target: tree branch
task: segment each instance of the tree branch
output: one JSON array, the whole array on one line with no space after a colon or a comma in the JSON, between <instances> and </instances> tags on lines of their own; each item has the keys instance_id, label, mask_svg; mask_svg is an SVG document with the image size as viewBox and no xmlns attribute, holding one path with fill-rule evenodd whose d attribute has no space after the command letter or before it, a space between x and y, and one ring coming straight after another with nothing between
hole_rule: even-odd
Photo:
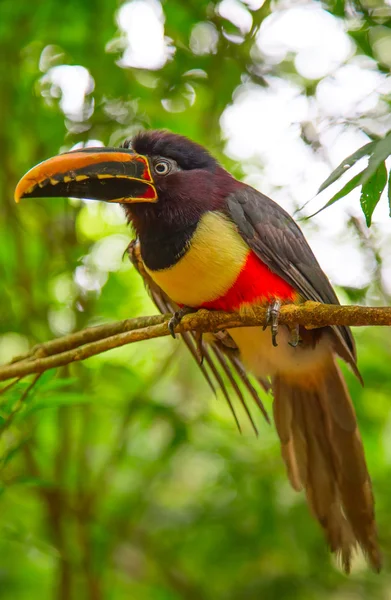
<instances>
[{"instance_id":1,"label":"tree branch","mask_svg":"<svg viewBox=\"0 0 391 600\"><path fill-rule=\"evenodd\" d=\"M117 347L140 341L169 335L167 323L171 315L156 315L122 321L90 328L35 346L30 353L18 358L6 365L0 367L0 381L37 373L85 359ZM373 307L328 305L312 302L307 302L301 305L286 305L281 308L279 323L292 327L298 324L310 329L334 325L357 326L391 326L391 307ZM265 323L267 309L255 306L249 314L228 313L203 310L184 316L179 326L174 330L178 333L192 331L205 333L246 326L259 326Z\"/></svg>"}]
</instances>

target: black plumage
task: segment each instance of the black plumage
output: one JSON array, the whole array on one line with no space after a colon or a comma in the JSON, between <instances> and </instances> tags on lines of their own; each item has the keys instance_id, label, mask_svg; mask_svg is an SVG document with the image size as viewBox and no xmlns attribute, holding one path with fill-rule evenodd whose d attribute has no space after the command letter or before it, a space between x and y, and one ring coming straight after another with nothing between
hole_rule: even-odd
<instances>
[{"instance_id":1,"label":"black plumage","mask_svg":"<svg viewBox=\"0 0 391 600\"><path fill-rule=\"evenodd\" d=\"M303 300L310 300L327 304L339 304L339 301L327 277L320 266L300 228L288 213L275 202L263 194L248 186L244 185L227 197L228 211L246 242L262 261L273 271L298 291ZM356 353L354 341L350 328L345 326L336 326L328 329L333 331L336 343L336 350L350 365L357 376L361 380L356 364Z\"/></svg>"}]
</instances>

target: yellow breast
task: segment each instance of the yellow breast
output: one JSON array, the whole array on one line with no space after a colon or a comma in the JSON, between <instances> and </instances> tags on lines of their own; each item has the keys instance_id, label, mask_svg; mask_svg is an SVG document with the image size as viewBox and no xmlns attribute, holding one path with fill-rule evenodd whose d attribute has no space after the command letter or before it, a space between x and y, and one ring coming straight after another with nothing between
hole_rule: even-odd
<instances>
[{"instance_id":1,"label":"yellow breast","mask_svg":"<svg viewBox=\"0 0 391 600\"><path fill-rule=\"evenodd\" d=\"M189 248L182 258L174 265L167 269L156 271L146 269L154 281L176 302L187 306L196 307L206 302L210 302L224 295L234 283L245 263L249 251L249 247L238 233L233 223L221 213L208 212L203 215L193 236Z\"/></svg>"}]
</instances>

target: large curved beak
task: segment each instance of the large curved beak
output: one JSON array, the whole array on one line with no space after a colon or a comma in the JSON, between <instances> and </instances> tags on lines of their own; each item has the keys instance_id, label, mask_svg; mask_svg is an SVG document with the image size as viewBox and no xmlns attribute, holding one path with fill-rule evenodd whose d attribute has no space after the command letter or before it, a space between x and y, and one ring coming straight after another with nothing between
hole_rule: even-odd
<instances>
[{"instance_id":1,"label":"large curved beak","mask_svg":"<svg viewBox=\"0 0 391 600\"><path fill-rule=\"evenodd\" d=\"M130 150L98 147L72 151L51 158L39 164L26 173L19 182L15 191L15 201L19 202L21 198L60 197L67 197L86 198L110 202L122 203L157 202L157 194L151 174L150 166L147 157L135 153Z\"/></svg>"}]
</instances>

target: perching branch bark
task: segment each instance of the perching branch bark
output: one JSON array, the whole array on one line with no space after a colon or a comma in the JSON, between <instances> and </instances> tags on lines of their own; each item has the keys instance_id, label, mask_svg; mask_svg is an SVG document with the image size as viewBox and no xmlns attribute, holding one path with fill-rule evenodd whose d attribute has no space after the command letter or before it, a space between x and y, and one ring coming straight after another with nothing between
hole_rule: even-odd
<instances>
[{"instance_id":1,"label":"perching branch bark","mask_svg":"<svg viewBox=\"0 0 391 600\"><path fill-rule=\"evenodd\" d=\"M47 370L83 360L111 349L135 342L169 335L167 323L172 315L156 315L147 317L136 318L90 328L35 346L30 353L15 359L10 363L0 367L0 381L21 377L34 373L41 373ZM328 305L312 302L307 302L301 305L287 305L282 307L279 322L288 326L301 325L311 329L332 325L361 326L391 326L391 307L373 307ZM266 317L266 308L255 307L251 314L241 315L234 313L215 312L203 310L184 316L180 326L176 327L176 332L196 331L204 333L245 326L258 326L264 324Z\"/></svg>"}]
</instances>

